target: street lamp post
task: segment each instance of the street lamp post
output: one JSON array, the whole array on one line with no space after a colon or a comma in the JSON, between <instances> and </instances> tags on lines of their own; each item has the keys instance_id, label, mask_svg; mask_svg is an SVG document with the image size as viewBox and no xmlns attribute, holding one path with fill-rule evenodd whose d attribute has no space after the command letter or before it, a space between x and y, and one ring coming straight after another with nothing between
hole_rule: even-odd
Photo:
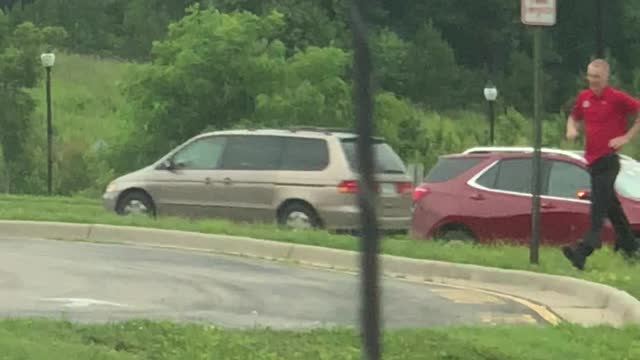
<instances>
[{"instance_id":1,"label":"street lamp post","mask_svg":"<svg viewBox=\"0 0 640 360\"><path fill-rule=\"evenodd\" d=\"M51 53L46 53L41 55L42 64L46 70L46 91L47 113L47 131L48 153L47 178L48 194L51 195L52 193L52 132L52 122L51 99L51 71L55 61L55 54Z\"/></svg>"},{"instance_id":2,"label":"street lamp post","mask_svg":"<svg viewBox=\"0 0 640 360\"><path fill-rule=\"evenodd\" d=\"M494 145L494 130L495 116L494 103L498 95L498 92L495 86L489 81L484 89L484 95L489 105L490 134L490 145Z\"/></svg>"}]
</instances>

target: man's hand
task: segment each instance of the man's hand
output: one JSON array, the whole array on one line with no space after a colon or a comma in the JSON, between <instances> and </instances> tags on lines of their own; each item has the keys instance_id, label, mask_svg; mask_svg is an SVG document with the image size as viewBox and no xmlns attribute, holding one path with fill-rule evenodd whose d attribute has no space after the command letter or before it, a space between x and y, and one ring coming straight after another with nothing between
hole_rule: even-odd
<instances>
[{"instance_id":1,"label":"man's hand","mask_svg":"<svg viewBox=\"0 0 640 360\"><path fill-rule=\"evenodd\" d=\"M624 135L610 140L609 145L612 149L618 150L628 143L630 139L627 135Z\"/></svg>"},{"instance_id":2,"label":"man's hand","mask_svg":"<svg viewBox=\"0 0 640 360\"><path fill-rule=\"evenodd\" d=\"M566 136L568 140L574 140L578 136L578 132L575 126L568 126L567 129Z\"/></svg>"},{"instance_id":3,"label":"man's hand","mask_svg":"<svg viewBox=\"0 0 640 360\"><path fill-rule=\"evenodd\" d=\"M575 140L578 135L578 128L576 122L572 116L570 115L567 120L566 131L566 138L569 140Z\"/></svg>"}]
</instances>

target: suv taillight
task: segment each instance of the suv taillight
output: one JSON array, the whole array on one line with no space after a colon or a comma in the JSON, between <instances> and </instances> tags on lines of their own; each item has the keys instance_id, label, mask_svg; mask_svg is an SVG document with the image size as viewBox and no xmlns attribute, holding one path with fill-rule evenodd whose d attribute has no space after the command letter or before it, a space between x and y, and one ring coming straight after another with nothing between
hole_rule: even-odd
<instances>
[{"instance_id":1,"label":"suv taillight","mask_svg":"<svg viewBox=\"0 0 640 360\"><path fill-rule=\"evenodd\" d=\"M425 187L419 186L421 187L417 187L413 192L413 201L416 202L423 198L425 196L429 193L429 189Z\"/></svg>"}]
</instances>

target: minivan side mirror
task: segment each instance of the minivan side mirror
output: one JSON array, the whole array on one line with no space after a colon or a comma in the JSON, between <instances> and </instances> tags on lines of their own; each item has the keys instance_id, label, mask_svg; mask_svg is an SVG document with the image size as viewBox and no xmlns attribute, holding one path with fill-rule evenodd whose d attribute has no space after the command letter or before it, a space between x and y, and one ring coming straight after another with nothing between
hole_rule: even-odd
<instances>
[{"instance_id":1,"label":"minivan side mirror","mask_svg":"<svg viewBox=\"0 0 640 360\"><path fill-rule=\"evenodd\" d=\"M591 191L586 189L582 189L584 190L579 190L576 194L579 199L584 200L590 200L591 198Z\"/></svg>"},{"instance_id":2,"label":"minivan side mirror","mask_svg":"<svg viewBox=\"0 0 640 360\"><path fill-rule=\"evenodd\" d=\"M171 171L175 169L176 168L173 158L169 158L165 160L158 166L159 171L160 170L167 170Z\"/></svg>"}]
</instances>

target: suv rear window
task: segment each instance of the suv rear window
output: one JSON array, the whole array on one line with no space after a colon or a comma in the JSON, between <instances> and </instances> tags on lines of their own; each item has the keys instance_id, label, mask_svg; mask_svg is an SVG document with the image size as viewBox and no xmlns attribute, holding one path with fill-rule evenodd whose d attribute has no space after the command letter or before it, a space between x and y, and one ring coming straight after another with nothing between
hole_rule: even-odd
<instances>
[{"instance_id":1,"label":"suv rear window","mask_svg":"<svg viewBox=\"0 0 640 360\"><path fill-rule=\"evenodd\" d=\"M374 140L373 148L374 152L374 157L377 173L394 174L402 174L406 173L406 169L402 160L393 149L392 147L383 141L379 140ZM357 138L341 139L342 146L346 156L353 171L358 171L357 150Z\"/></svg>"},{"instance_id":2,"label":"suv rear window","mask_svg":"<svg viewBox=\"0 0 640 360\"><path fill-rule=\"evenodd\" d=\"M424 180L426 182L441 182L449 180L472 168L484 159L475 157L471 158L467 157L461 157L459 158L440 158L432 169L428 173Z\"/></svg>"}]
</instances>

